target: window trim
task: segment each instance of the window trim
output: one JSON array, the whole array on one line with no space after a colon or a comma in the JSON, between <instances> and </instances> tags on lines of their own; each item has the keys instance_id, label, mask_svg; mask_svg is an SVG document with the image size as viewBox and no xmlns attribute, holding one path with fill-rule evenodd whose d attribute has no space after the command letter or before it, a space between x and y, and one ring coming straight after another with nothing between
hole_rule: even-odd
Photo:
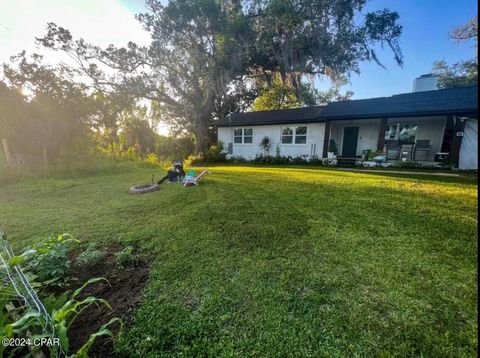
<instances>
[{"instance_id":1,"label":"window trim","mask_svg":"<svg viewBox=\"0 0 480 358\"><path fill-rule=\"evenodd\" d=\"M285 125L287 126L282 126L280 130L280 144L283 146L307 146L308 144L308 134L309 130L308 129L308 125L295 125L293 126L289 125ZM291 128L292 130L292 136L291 134L292 139L292 143L283 143L283 129L286 128ZM296 136L297 138L296 129L300 127L305 127L306 129L306 133L301 135L297 135L300 137L305 137L305 143L296 143Z\"/></svg>"},{"instance_id":2,"label":"window trim","mask_svg":"<svg viewBox=\"0 0 480 358\"><path fill-rule=\"evenodd\" d=\"M252 145L253 143L253 128L251 127L239 127L241 128L236 127L238 128L233 128L233 145ZM245 142L245 137L248 137L252 139L252 142L248 143ZM250 135L245 136L245 131L250 129L252 134ZM236 129L241 131L241 136L235 134ZM241 138L241 142L240 143L236 143L235 140L235 138Z\"/></svg>"}]
</instances>

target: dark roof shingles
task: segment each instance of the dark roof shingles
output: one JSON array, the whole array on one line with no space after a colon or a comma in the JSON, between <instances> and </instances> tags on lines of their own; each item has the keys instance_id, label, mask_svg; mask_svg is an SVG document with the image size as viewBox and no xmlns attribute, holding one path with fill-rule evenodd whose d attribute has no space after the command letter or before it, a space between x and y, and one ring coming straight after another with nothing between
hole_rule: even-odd
<instances>
[{"instance_id":1,"label":"dark roof shingles","mask_svg":"<svg viewBox=\"0 0 480 358\"><path fill-rule=\"evenodd\" d=\"M366 118L377 116L395 116L421 114L440 114L466 111L477 111L478 105L477 94L478 86L467 87L401 94L389 97L333 102L325 106L319 106L294 109L267 111L238 113L232 114L230 118L226 118L217 124L221 126L274 124L283 123L318 122L328 119Z\"/></svg>"}]
</instances>

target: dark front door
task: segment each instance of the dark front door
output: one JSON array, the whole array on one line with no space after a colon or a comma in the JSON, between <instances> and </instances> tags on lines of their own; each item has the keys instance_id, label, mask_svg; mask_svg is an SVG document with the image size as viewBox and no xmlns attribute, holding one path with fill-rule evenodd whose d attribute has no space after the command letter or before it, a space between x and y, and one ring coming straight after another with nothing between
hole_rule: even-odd
<instances>
[{"instance_id":1,"label":"dark front door","mask_svg":"<svg viewBox=\"0 0 480 358\"><path fill-rule=\"evenodd\" d=\"M355 157L356 155L357 144L358 138L359 127L344 127L344 132L342 150L342 156L345 157Z\"/></svg>"}]
</instances>

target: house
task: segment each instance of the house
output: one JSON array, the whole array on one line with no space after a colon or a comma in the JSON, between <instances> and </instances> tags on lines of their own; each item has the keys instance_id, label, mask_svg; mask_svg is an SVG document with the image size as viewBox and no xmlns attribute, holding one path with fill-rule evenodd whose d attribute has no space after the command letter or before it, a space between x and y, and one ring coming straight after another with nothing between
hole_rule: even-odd
<instances>
[{"instance_id":1,"label":"house","mask_svg":"<svg viewBox=\"0 0 480 358\"><path fill-rule=\"evenodd\" d=\"M268 137L271 145L268 154L296 157L313 158L327 158L329 152L335 151L338 161L353 164L359 160L364 152L368 150L385 153L389 161L403 160L432 163L438 163L445 160L458 164L461 169L477 169L478 123L477 117L478 103L477 98L478 86L447 89L428 90L420 83L422 77L416 79L415 87L422 89L415 92L377 98L334 102L327 105L293 109L238 113L233 114L218 122L218 138L224 145L229 157L240 157L252 159L261 154L266 154L260 144L263 138ZM432 78L424 77L428 81L432 82Z\"/></svg>"}]
</instances>

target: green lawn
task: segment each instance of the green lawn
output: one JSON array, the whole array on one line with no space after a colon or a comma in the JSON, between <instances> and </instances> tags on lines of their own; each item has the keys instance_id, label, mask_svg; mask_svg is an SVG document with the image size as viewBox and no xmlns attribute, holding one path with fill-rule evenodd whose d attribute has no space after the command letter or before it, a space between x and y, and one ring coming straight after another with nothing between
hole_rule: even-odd
<instances>
[{"instance_id":1,"label":"green lawn","mask_svg":"<svg viewBox=\"0 0 480 358\"><path fill-rule=\"evenodd\" d=\"M149 181L153 172L159 177L162 170L140 169L117 174L70 179L27 181L0 186L0 222L17 249L39 238L66 231L82 239L103 242L135 242L151 257L152 265L150 280L130 331L116 342L116 349L125 356L156 357L164 356L357 357L458 357L477 356L477 185L474 177L450 178L417 175L350 172L320 169L223 166L210 168L213 174L202 179L201 186L186 188L173 184L164 184L158 192L139 196L129 195L127 190L130 185Z\"/></svg>"}]
</instances>

